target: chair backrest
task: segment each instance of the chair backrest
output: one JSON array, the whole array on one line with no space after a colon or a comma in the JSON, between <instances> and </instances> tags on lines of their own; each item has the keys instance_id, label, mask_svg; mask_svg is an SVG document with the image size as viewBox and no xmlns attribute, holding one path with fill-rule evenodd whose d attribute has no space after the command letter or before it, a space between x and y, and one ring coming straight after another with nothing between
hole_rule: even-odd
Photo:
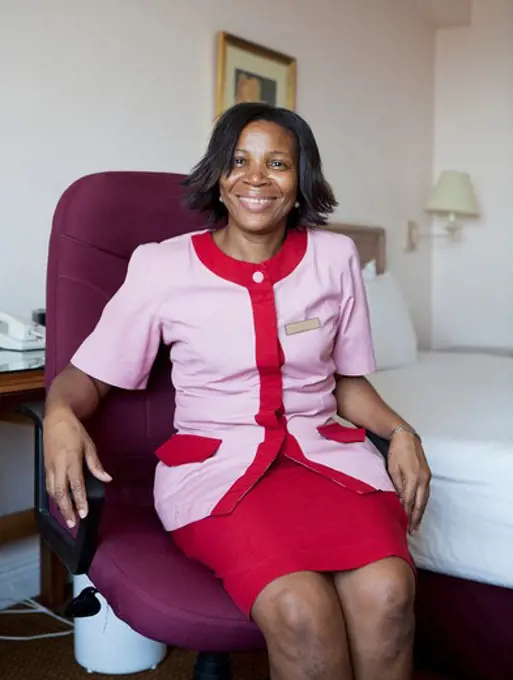
<instances>
[{"instance_id":1,"label":"chair backrest","mask_svg":"<svg viewBox=\"0 0 513 680\"><path fill-rule=\"evenodd\" d=\"M204 227L203 218L183 208L182 175L145 172L105 172L84 177L70 186L61 197L55 212L50 241L47 274L47 344L45 378L47 386L58 372L64 368L81 342L93 329L106 303L120 286L125 276L129 258L136 247L143 243L162 240ZM96 444L102 461L130 502L150 502L155 460L154 449L173 433L174 393L170 380L170 366L167 352L163 347L153 369L147 389L143 392L126 392L115 390L109 395L99 412L86 424Z\"/></svg>"}]
</instances>

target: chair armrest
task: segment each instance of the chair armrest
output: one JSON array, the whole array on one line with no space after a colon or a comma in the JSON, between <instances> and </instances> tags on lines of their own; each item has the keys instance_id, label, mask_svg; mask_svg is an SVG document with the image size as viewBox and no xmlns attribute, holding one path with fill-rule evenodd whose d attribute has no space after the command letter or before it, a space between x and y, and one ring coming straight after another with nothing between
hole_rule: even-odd
<instances>
[{"instance_id":1,"label":"chair armrest","mask_svg":"<svg viewBox=\"0 0 513 680\"><path fill-rule=\"evenodd\" d=\"M374 445L383 456L386 462L388 461L388 454L390 442L383 438L368 430L367 429L366 434L368 438Z\"/></svg>"},{"instance_id":2,"label":"chair armrest","mask_svg":"<svg viewBox=\"0 0 513 680\"><path fill-rule=\"evenodd\" d=\"M78 526L74 537L50 512L50 499L46 489L43 442L44 403L40 402L22 404L17 410L32 420L35 428L35 511L37 528L42 538L72 574L80 574L87 573L96 551L98 530L102 513L104 501L104 491L103 484L92 475L84 465L84 475L89 509L88 516L82 520L78 519Z\"/></svg>"}]
</instances>

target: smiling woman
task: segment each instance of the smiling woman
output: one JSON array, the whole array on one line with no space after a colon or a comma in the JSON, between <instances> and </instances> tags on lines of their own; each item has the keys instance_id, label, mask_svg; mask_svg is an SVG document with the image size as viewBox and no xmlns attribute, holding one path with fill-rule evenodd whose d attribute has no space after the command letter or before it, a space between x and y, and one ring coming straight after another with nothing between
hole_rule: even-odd
<instances>
[{"instance_id":1,"label":"smiling woman","mask_svg":"<svg viewBox=\"0 0 513 680\"><path fill-rule=\"evenodd\" d=\"M209 223L225 221L228 216L235 218L229 210L235 206L242 226L257 228L286 221L287 227L323 225L337 204L333 191L323 176L321 157L313 134L308 124L296 113L264 104L244 103L231 108L218 120L205 155L184 183L189 189L188 204L192 209L209 212ZM254 205L259 199L269 199L261 204L261 218L255 219L241 212L241 205ZM238 197L257 200L234 200Z\"/></svg>"},{"instance_id":2,"label":"smiling woman","mask_svg":"<svg viewBox=\"0 0 513 680\"><path fill-rule=\"evenodd\" d=\"M354 242L346 236L320 229L337 202L323 175L319 151L310 127L297 113L263 104L243 103L227 111L217 122L205 155L186 180L190 207L207 214L210 228L139 247L131 257L125 282L106 306L96 327L72 358L72 365L56 378L47 397L45 451L49 490L68 522L75 522L69 486L81 517L87 512L82 475L82 456L98 479L107 479L92 442L79 420L93 413L110 388L144 389L161 342L169 347L176 398L175 434L158 448L154 489L155 507L162 524L185 554L212 569L239 608L256 622L266 638L273 680L375 680L405 680L410 677L413 622L414 567L407 543L408 519L418 520L427 499L427 476L421 446L410 427L379 398L364 376L376 370L360 262ZM391 439L389 474L383 457L366 437L366 429ZM342 425L339 416L358 426Z\"/></svg>"},{"instance_id":3,"label":"smiling woman","mask_svg":"<svg viewBox=\"0 0 513 680\"><path fill-rule=\"evenodd\" d=\"M293 209L297 193L297 174L296 145L292 134L274 123L263 120L251 123L242 131L234 154L231 172L222 177L220 183L220 197L232 219L237 222L240 228L263 230L286 221L289 214Z\"/></svg>"}]
</instances>

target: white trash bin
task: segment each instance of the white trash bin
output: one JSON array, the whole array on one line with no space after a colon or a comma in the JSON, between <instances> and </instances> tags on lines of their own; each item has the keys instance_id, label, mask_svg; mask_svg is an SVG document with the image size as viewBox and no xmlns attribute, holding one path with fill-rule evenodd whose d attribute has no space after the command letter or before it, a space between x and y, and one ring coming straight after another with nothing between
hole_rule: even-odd
<instances>
[{"instance_id":1,"label":"white trash bin","mask_svg":"<svg viewBox=\"0 0 513 680\"><path fill-rule=\"evenodd\" d=\"M154 669L165 657L168 648L165 644L148 639L136 632L124 622L117 618L105 599L98 592L96 596L101 603L101 611L94 616L74 619L74 648L76 662L90 673L117 675L129 674ZM73 576L73 593L75 598L84 588L94 586L86 575Z\"/></svg>"}]
</instances>

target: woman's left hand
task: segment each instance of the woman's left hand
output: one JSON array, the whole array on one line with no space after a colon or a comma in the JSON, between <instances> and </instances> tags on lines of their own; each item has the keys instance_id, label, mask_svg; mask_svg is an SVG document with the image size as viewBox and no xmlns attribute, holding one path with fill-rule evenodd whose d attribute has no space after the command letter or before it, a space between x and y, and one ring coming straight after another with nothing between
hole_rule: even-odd
<instances>
[{"instance_id":1,"label":"woman's left hand","mask_svg":"<svg viewBox=\"0 0 513 680\"><path fill-rule=\"evenodd\" d=\"M408 432L396 432L393 436L389 446L388 463L388 471L401 499L409 521L409 530L412 534L418 529L429 498L429 488L431 473L420 441L412 434Z\"/></svg>"}]
</instances>

